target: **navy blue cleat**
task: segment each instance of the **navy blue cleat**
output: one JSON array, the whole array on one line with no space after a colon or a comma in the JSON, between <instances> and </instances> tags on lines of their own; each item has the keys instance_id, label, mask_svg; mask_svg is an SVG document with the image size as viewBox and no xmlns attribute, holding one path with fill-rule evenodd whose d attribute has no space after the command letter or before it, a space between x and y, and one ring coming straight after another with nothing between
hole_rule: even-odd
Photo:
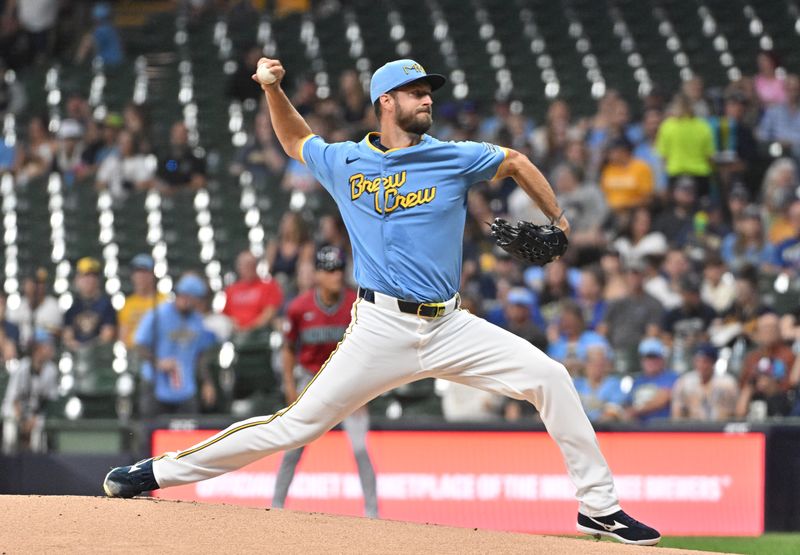
<instances>
[{"instance_id":1,"label":"navy blue cleat","mask_svg":"<svg viewBox=\"0 0 800 555\"><path fill-rule=\"evenodd\" d=\"M114 468L107 474L103 483L103 488L107 497L125 498L129 498L160 488L154 477L153 470L153 458L140 461L132 465Z\"/></svg>"},{"instance_id":2,"label":"navy blue cleat","mask_svg":"<svg viewBox=\"0 0 800 555\"><path fill-rule=\"evenodd\" d=\"M634 519L621 510L612 514L601 517L591 517L578 513L577 531L594 536L598 539L605 536L626 544L651 546L656 544L660 541L661 537L658 531Z\"/></svg>"}]
</instances>

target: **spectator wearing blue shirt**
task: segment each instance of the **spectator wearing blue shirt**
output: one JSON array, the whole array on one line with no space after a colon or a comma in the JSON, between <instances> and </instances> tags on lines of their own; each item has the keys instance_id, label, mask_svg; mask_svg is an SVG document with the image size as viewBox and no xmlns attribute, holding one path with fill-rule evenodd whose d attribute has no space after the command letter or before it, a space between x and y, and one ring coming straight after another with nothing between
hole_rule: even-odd
<instances>
[{"instance_id":1,"label":"spectator wearing blue shirt","mask_svg":"<svg viewBox=\"0 0 800 555\"><path fill-rule=\"evenodd\" d=\"M633 157L642 160L648 164L653 175L655 191L659 196L664 196L667 190L668 178L664 164L663 158L659 155L655 148L655 141L659 127L663 119L663 115L660 109L651 108L645 111L642 122L642 139L633 150Z\"/></svg>"},{"instance_id":2,"label":"spectator wearing blue shirt","mask_svg":"<svg viewBox=\"0 0 800 555\"><path fill-rule=\"evenodd\" d=\"M645 423L660 418L669 418L672 392L674 384L679 377L676 373L667 369L665 364L667 352L663 343L655 338L647 338L640 343L639 348L642 372L634 381L625 401L626 408L625 413L629 419Z\"/></svg>"},{"instance_id":3,"label":"spectator wearing blue shirt","mask_svg":"<svg viewBox=\"0 0 800 555\"><path fill-rule=\"evenodd\" d=\"M13 171L16 158L16 150L15 146L9 144L4 137L0 137L0 173Z\"/></svg>"},{"instance_id":4,"label":"spectator wearing blue shirt","mask_svg":"<svg viewBox=\"0 0 800 555\"><path fill-rule=\"evenodd\" d=\"M535 304L535 295L524 287L513 287L508 292L504 309L505 321L503 327L516 335L525 339L538 348L543 350L547 348L547 339L543 329L536 324L532 317L532 309Z\"/></svg>"},{"instance_id":5,"label":"spectator wearing blue shirt","mask_svg":"<svg viewBox=\"0 0 800 555\"><path fill-rule=\"evenodd\" d=\"M599 422L619 419L622 414L622 407L625 400L625 395L622 390L619 377L609 374L610 364L608 348L600 343L588 346L586 353L586 362L584 376L575 378L574 383L588 418L593 422Z\"/></svg>"},{"instance_id":6,"label":"spectator wearing blue shirt","mask_svg":"<svg viewBox=\"0 0 800 555\"><path fill-rule=\"evenodd\" d=\"M552 358L561 361L573 375L579 374L586 361L587 350L590 346L600 344L609 349L608 341L601 335L586 328L582 309L572 300L563 302L558 328L548 330L550 343L546 353Z\"/></svg>"},{"instance_id":7,"label":"spectator wearing blue shirt","mask_svg":"<svg viewBox=\"0 0 800 555\"><path fill-rule=\"evenodd\" d=\"M75 280L76 292L72 305L66 313L64 320L63 343L70 351L76 351L83 347L98 344L110 343L116 339L117 321L117 314L108 296L103 293L100 287L100 276L101 264L95 259L88 256L79 260L77 264L77 275Z\"/></svg>"},{"instance_id":8,"label":"spectator wearing blue shirt","mask_svg":"<svg viewBox=\"0 0 800 555\"><path fill-rule=\"evenodd\" d=\"M762 221L761 209L756 205L752 204L745 207L734 221L734 230L725 236L720 246L720 254L727 267L735 272L749 265L757 267L769 262L774 257L771 246L767 241Z\"/></svg>"},{"instance_id":9,"label":"spectator wearing blue shirt","mask_svg":"<svg viewBox=\"0 0 800 555\"><path fill-rule=\"evenodd\" d=\"M607 308L607 303L603 297L603 293L605 286L604 276L600 267L591 267L581 271L577 292L577 297L576 301L582 309L587 328L594 331L602 322L605 316Z\"/></svg>"},{"instance_id":10,"label":"spectator wearing blue shirt","mask_svg":"<svg viewBox=\"0 0 800 555\"><path fill-rule=\"evenodd\" d=\"M138 352L142 360L141 375L143 382L140 410L143 417L153 417L161 414L196 413L200 407L197 397L198 391L198 376L202 384L200 390L203 406L212 407L216 400L215 389L208 370L205 354L216 343L215 336L203 325L203 317L197 308L208 291L202 279L195 275L187 274L180 279L175 289L175 300L163 303L146 314L138 326L134 340Z\"/></svg>"},{"instance_id":11,"label":"spectator wearing blue shirt","mask_svg":"<svg viewBox=\"0 0 800 555\"><path fill-rule=\"evenodd\" d=\"M92 50L102 60L105 66L110 67L119 66L124 60L122 44L119 33L113 24L111 8L106 2L95 4L92 11L92 15L95 25L94 29L83 37L79 46L76 56L78 63L82 62Z\"/></svg>"},{"instance_id":12,"label":"spectator wearing blue shirt","mask_svg":"<svg viewBox=\"0 0 800 555\"><path fill-rule=\"evenodd\" d=\"M794 200L789 207L788 212L788 216L789 222L793 230L793 236L779 243L775 246L773 257L773 264L782 270L786 270L797 276L800 271L800 200Z\"/></svg>"},{"instance_id":13,"label":"spectator wearing blue shirt","mask_svg":"<svg viewBox=\"0 0 800 555\"><path fill-rule=\"evenodd\" d=\"M758 127L758 135L761 141L769 143L777 142L797 160L800 159L800 78L796 75L789 75L786 79L786 85L787 99L785 103L773 105L767 109Z\"/></svg>"}]
</instances>

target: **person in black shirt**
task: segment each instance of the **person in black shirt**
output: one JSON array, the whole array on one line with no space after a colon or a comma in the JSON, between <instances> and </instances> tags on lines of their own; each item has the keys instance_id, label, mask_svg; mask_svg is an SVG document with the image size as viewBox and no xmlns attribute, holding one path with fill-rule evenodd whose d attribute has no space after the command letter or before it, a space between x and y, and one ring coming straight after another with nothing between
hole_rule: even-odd
<instances>
[{"instance_id":1,"label":"person in black shirt","mask_svg":"<svg viewBox=\"0 0 800 555\"><path fill-rule=\"evenodd\" d=\"M701 279L696 274L690 273L683 276L680 283L682 301L681 305L669 311L665 314L662 327L665 342L672 347L672 366L675 370L680 372L688 370L690 359L696 345L703 341L708 341L707 330L716 316L714 309L701 301L700 294Z\"/></svg>"},{"instance_id":2,"label":"person in black shirt","mask_svg":"<svg viewBox=\"0 0 800 555\"><path fill-rule=\"evenodd\" d=\"M249 100L253 101L256 106L264 94L259 87L254 85L252 78L252 68L257 66L258 59L262 56L261 48L254 46L244 52L236 70L229 79L226 90L227 96L233 99L243 102Z\"/></svg>"},{"instance_id":3,"label":"person in black shirt","mask_svg":"<svg viewBox=\"0 0 800 555\"><path fill-rule=\"evenodd\" d=\"M158 156L158 168L156 173L161 191L169 193L184 187L189 187L196 190L206 186L206 167L205 160L195 155L188 142L188 131L186 125L182 122L177 122L172 125L170 133L170 144L167 150Z\"/></svg>"},{"instance_id":4,"label":"person in black shirt","mask_svg":"<svg viewBox=\"0 0 800 555\"><path fill-rule=\"evenodd\" d=\"M101 269L100 263L94 258L86 257L78 260L76 283L77 293L74 298L71 306L65 315L65 325L63 335L63 343L70 351L76 351L85 346L97 343L110 343L116 339L117 323L117 314L109 298L101 289L99 276Z\"/></svg>"}]
</instances>

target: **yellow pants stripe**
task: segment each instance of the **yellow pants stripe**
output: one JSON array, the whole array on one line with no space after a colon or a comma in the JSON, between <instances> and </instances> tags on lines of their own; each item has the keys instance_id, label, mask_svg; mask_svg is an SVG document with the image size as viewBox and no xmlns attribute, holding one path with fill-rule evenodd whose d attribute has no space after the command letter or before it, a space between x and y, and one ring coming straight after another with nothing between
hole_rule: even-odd
<instances>
[{"instance_id":1,"label":"yellow pants stripe","mask_svg":"<svg viewBox=\"0 0 800 555\"><path fill-rule=\"evenodd\" d=\"M298 396L296 400L288 406L278 411L265 420L252 422L239 426L215 438L193 448L180 453L174 458L179 459L200 451L230 436L235 433L255 426L259 426L268 424L276 418L285 414L299 401L311 385L324 370L352 330L357 321L357 309L358 303L363 299L357 298L353 307L353 319L335 348L328 357L320 369L302 391ZM164 455L158 458L164 457Z\"/></svg>"}]
</instances>

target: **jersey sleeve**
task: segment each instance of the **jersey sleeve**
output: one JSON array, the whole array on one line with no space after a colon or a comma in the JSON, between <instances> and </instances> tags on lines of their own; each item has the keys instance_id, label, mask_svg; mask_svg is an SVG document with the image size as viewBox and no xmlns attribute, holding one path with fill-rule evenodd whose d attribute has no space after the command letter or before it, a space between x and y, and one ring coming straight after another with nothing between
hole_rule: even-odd
<instances>
[{"instance_id":1,"label":"jersey sleeve","mask_svg":"<svg viewBox=\"0 0 800 555\"><path fill-rule=\"evenodd\" d=\"M499 167L504 160L508 152L506 148L485 142L478 142L466 141L459 144L461 167L465 168L464 174L469 184L492 179L497 173Z\"/></svg>"},{"instance_id":2,"label":"jersey sleeve","mask_svg":"<svg viewBox=\"0 0 800 555\"><path fill-rule=\"evenodd\" d=\"M278 282L274 280L270 280L269 282L262 282L261 289L262 307L271 307L280 308L283 301L283 295L282 290Z\"/></svg>"},{"instance_id":3,"label":"jersey sleeve","mask_svg":"<svg viewBox=\"0 0 800 555\"><path fill-rule=\"evenodd\" d=\"M300 312L298 303L293 301L289 305L287 309L285 328L285 339L287 344L291 346L296 345L299 335Z\"/></svg>"},{"instance_id":4,"label":"jersey sleeve","mask_svg":"<svg viewBox=\"0 0 800 555\"><path fill-rule=\"evenodd\" d=\"M311 135L303 139L300 149L300 157L302 162L310 169L314 176L323 186L329 193L333 193L332 189L334 170L337 158L338 146L343 143L326 143L322 138L317 135Z\"/></svg>"}]
</instances>

